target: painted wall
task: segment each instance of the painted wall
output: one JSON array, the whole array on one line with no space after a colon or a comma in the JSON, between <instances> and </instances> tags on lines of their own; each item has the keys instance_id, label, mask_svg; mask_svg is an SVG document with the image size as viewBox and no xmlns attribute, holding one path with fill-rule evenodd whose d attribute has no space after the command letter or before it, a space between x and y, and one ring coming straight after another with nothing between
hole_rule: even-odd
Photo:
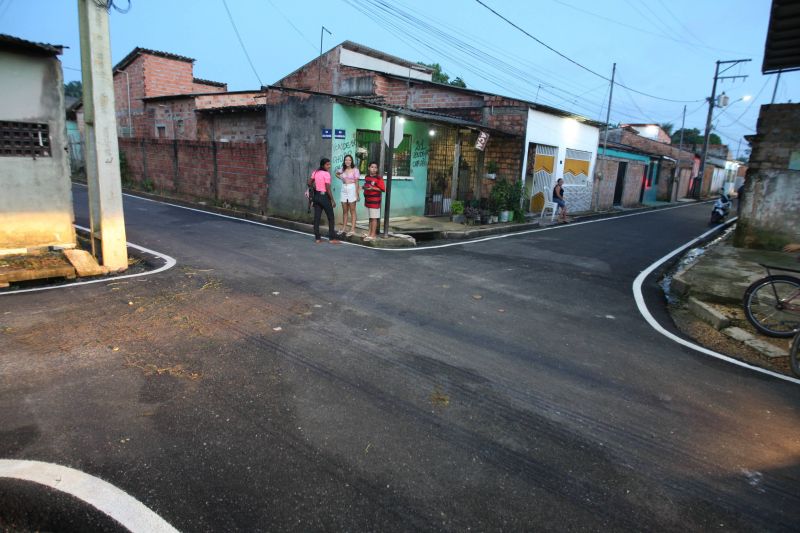
<instances>
[{"instance_id":1,"label":"painted wall","mask_svg":"<svg viewBox=\"0 0 800 533\"><path fill-rule=\"evenodd\" d=\"M72 225L73 211L66 135L62 72L60 61L54 57L36 57L0 50L0 120L45 123L49 126L51 157L0 156L0 253L24 249L54 245L71 247L75 245L75 233Z\"/></svg>"},{"instance_id":2,"label":"painted wall","mask_svg":"<svg viewBox=\"0 0 800 533\"><path fill-rule=\"evenodd\" d=\"M424 215L425 198L427 186L427 173L429 146L429 133L430 126L424 123L408 120L404 122L404 134L412 135L411 176L403 176L393 177L390 217L413 216L420 216ZM332 175L334 170L341 167L345 154L351 154L358 165L356 138L356 130L361 129L381 131L381 115L379 111L367 108L333 104L333 129L345 129L345 139L334 139L331 159L333 164ZM338 205L341 183L334 175L333 188L337 204L337 220L341 215L341 210ZM368 218L362 199L357 208L357 220L364 220Z\"/></svg>"},{"instance_id":3,"label":"painted wall","mask_svg":"<svg viewBox=\"0 0 800 533\"><path fill-rule=\"evenodd\" d=\"M269 184L268 197L268 214L294 220L313 221L313 213L307 214L307 202L304 197L306 182L312 171L318 167L320 157L330 157L332 150L332 140L321 138L321 128L330 128L333 102L327 97L305 95L301 97L292 97L283 102L267 106L266 115L267 132L266 130Z\"/></svg>"},{"instance_id":4,"label":"painted wall","mask_svg":"<svg viewBox=\"0 0 800 533\"><path fill-rule=\"evenodd\" d=\"M531 143L542 144L558 147L558 155L553 179L556 180L563 177L564 169L564 161L567 149L586 151L592 154L588 172L589 179L583 184L565 184L565 196L568 200L568 207L570 211L575 212L590 210L592 203L593 180L591 178L594 174L599 136L599 128L581 123L573 119L560 117L539 111L528 109L525 147ZM527 167L527 149L524 162L523 160L521 179L525 180L524 171Z\"/></svg>"}]
</instances>

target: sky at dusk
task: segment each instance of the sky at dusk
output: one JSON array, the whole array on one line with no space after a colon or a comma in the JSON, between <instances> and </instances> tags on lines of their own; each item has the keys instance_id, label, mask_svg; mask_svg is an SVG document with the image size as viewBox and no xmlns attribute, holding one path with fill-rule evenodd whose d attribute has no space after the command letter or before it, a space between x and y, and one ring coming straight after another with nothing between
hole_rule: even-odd
<instances>
[{"instance_id":1,"label":"sky at dusk","mask_svg":"<svg viewBox=\"0 0 800 533\"><path fill-rule=\"evenodd\" d=\"M604 122L609 83L597 74L610 78L613 63L617 62L617 81L632 90L615 85L610 122L671 122L679 129L683 105L687 105L687 126L703 130L716 60L753 59L725 73L748 76L746 80L722 81L717 90L730 96L731 106L715 111L715 130L735 152L742 136L753 133L760 105L770 102L776 75L762 76L761 67L771 1L763 0L609 0L602 2L579 0L481 0L485 4L521 29L517 29L475 0L394 0L227 0L228 9L255 69L250 66L222 0L131 0L130 10L124 14L111 10L112 61L116 63L137 46L196 58L194 76L229 83L229 90L256 89L279 79L319 55L320 34L323 24L333 35L324 34L324 51L347 39L411 61L438 62L451 77L460 76L469 87L547 104ZM69 46L61 58L66 81L80 79L77 0L0 0L0 32L35 41ZM800 99L800 72L783 74L775 102ZM127 9L128 0L116 0L116 4ZM569 59L550 50L532 36Z\"/></svg>"}]
</instances>

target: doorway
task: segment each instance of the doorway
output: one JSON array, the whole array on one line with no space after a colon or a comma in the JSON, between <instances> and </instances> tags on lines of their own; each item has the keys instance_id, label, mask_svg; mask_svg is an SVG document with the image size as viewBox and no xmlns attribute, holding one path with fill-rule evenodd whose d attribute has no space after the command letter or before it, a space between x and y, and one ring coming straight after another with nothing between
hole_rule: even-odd
<instances>
[{"instance_id":1,"label":"doorway","mask_svg":"<svg viewBox=\"0 0 800 533\"><path fill-rule=\"evenodd\" d=\"M619 162L618 165L616 184L614 194L613 205L617 206L621 204L624 188L625 177L627 170L628 162Z\"/></svg>"}]
</instances>

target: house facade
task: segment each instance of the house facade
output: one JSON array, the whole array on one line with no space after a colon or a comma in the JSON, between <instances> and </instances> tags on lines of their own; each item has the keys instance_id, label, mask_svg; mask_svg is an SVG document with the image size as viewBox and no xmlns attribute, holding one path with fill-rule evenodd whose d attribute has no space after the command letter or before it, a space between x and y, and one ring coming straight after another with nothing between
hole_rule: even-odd
<instances>
[{"instance_id":1,"label":"house facade","mask_svg":"<svg viewBox=\"0 0 800 533\"><path fill-rule=\"evenodd\" d=\"M61 46L36 43L5 35L0 35L0 110L0 239L0 254L23 253L39 248L54 246L70 248L75 246L75 233L66 134L62 68L58 57L62 52Z\"/></svg>"}]
</instances>

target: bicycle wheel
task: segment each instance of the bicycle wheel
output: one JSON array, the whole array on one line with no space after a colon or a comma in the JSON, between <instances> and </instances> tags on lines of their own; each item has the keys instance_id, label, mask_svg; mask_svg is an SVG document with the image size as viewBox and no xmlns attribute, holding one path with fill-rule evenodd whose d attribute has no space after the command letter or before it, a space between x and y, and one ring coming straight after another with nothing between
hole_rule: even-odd
<instances>
[{"instance_id":1,"label":"bicycle wheel","mask_svg":"<svg viewBox=\"0 0 800 533\"><path fill-rule=\"evenodd\" d=\"M800 358L800 333L795 335L790 351L790 366L792 371L796 376L800 377L800 361L797 359Z\"/></svg>"},{"instance_id":2,"label":"bicycle wheel","mask_svg":"<svg viewBox=\"0 0 800 533\"><path fill-rule=\"evenodd\" d=\"M800 306L800 279L784 275L772 275L761 279L750 285L744 294L744 308L747 319L758 331L768 336L783 338L791 337L800 331L800 312L792 309Z\"/></svg>"}]
</instances>

